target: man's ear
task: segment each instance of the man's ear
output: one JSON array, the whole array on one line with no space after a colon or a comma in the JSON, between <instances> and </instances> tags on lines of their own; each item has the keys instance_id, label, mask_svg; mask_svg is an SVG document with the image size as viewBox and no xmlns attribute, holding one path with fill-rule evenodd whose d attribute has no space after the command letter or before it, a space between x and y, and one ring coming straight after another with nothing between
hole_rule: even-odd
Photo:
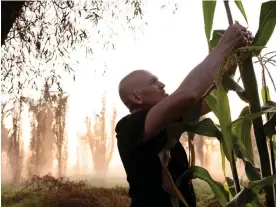
<instances>
[{"instance_id":1,"label":"man's ear","mask_svg":"<svg viewBox=\"0 0 276 207\"><path fill-rule=\"evenodd\" d=\"M142 104L143 102L139 95L137 93L133 92L129 94L128 97L131 102L137 104Z\"/></svg>"}]
</instances>

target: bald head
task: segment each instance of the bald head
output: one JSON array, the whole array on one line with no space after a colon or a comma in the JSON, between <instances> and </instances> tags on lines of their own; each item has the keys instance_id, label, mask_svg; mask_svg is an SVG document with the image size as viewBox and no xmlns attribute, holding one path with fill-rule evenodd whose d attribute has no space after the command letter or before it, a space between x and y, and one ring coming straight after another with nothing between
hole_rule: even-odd
<instances>
[{"instance_id":1,"label":"bald head","mask_svg":"<svg viewBox=\"0 0 276 207\"><path fill-rule=\"evenodd\" d=\"M151 107L156 104L160 100L160 96L162 96L163 97L165 93L164 88L164 84L160 82L156 76L155 76L150 72L146 70L135 70L128 74L120 81L119 86L119 95L122 101L126 106L130 110L134 108L140 107L145 108Z\"/></svg>"}]
</instances>

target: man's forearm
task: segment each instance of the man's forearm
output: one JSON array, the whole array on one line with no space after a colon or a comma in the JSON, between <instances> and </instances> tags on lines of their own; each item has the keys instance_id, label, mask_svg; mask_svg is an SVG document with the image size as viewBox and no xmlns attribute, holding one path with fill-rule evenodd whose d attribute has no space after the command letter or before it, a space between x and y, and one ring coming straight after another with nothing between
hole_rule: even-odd
<instances>
[{"instance_id":1,"label":"man's forearm","mask_svg":"<svg viewBox=\"0 0 276 207\"><path fill-rule=\"evenodd\" d=\"M210 53L203 61L190 72L177 89L177 90L182 91L182 90L187 91L187 87L194 95L195 100L196 102L200 100L204 94L212 84L215 76L218 71L223 65L225 61L226 56L228 55L229 50L230 49L225 46L221 46L214 49Z\"/></svg>"}]
</instances>

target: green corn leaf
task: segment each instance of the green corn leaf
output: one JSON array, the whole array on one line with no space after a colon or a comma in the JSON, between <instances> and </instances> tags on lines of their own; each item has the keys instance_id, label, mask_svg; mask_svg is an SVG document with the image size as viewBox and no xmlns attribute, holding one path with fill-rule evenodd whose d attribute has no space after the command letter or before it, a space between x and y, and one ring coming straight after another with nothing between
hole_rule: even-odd
<instances>
[{"instance_id":1,"label":"green corn leaf","mask_svg":"<svg viewBox=\"0 0 276 207\"><path fill-rule=\"evenodd\" d=\"M272 141L273 145L274 153L274 157L276 161L276 141ZM276 135L274 135L272 139L275 140L276 140Z\"/></svg>"},{"instance_id":2,"label":"green corn leaf","mask_svg":"<svg viewBox=\"0 0 276 207\"><path fill-rule=\"evenodd\" d=\"M276 114L274 114L267 122L264 126L264 132L267 137L272 138L273 135L276 135Z\"/></svg>"},{"instance_id":3,"label":"green corn leaf","mask_svg":"<svg viewBox=\"0 0 276 207\"><path fill-rule=\"evenodd\" d=\"M221 141L220 144L220 150L221 154L222 166L223 174L224 172L224 178L226 175L225 160L225 154L223 150L223 145Z\"/></svg>"},{"instance_id":4,"label":"green corn leaf","mask_svg":"<svg viewBox=\"0 0 276 207\"><path fill-rule=\"evenodd\" d=\"M178 187L183 178L188 179L200 179L208 183L215 195L220 204L225 207L229 200L228 196L228 192L224 189L224 187L221 183L214 181L207 170L201 167L197 166L193 166L186 171L177 179L176 184Z\"/></svg>"},{"instance_id":5,"label":"green corn leaf","mask_svg":"<svg viewBox=\"0 0 276 207\"><path fill-rule=\"evenodd\" d=\"M223 78L222 83L225 90L231 90L236 92L237 94L243 101L248 103L248 98L246 97L246 93L244 89L236 82L235 81L234 79L229 76L225 74L224 76L223 74Z\"/></svg>"},{"instance_id":6,"label":"green corn leaf","mask_svg":"<svg viewBox=\"0 0 276 207\"><path fill-rule=\"evenodd\" d=\"M245 171L247 176L250 181L260 180L261 178L261 176L259 172L258 171L258 170L251 162L247 161L244 160L245 167Z\"/></svg>"},{"instance_id":7,"label":"green corn leaf","mask_svg":"<svg viewBox=\"0 0 276 207\"><path fill-rule=\"evenodd\" d=\"M225 177L225 179L227 183L229 190L230 193L233 198L236 194L235 185L234 184L234 180L233 179L229 177Z\"/></svg>"},{"instance_id":8,"label":"green corn leaf","mask_svg":"<svg viewBox=\"0 0 276 207\"><path fill-rule=\"evenodd\" d=\"M205 29L205 33L207 40L208 44L209 42L212 29L214 16L216 5L216 1L205 1L203 0L202 3L203 12L204 20Z\"/></svg>"},{"instance_id":9,"label":"green corn leaf","mask_svg":"<svg viewBox=\"0 0 276 207\"><path fill-rule=\"evenodd\" d=\"M229 187L227 183L224 184L224 189L228 192L229 196L229 200L230 200L234 197L231 195L230 189L229 191Z\"/></svg>"},{"instance_id":10,"label":"green corn leaf","mask_svg":"<svg viewBox=\"0 0 276 207\"><path fill-rule=\"evenodd\" d=\"M272 175L264 178L263 179L249 182L248 187L245 187L225 206L230 207L243 206L252 201L257 197L257 193L261 190L267 186L270 186L276 183L276 175Z\"/></svg>"},{"instance_id":11,"label":"green corn leaf","mask_svg":"<svg viewBox=\"0 0 276 207\"><path fill-rule=\"evenodd\" d=\"M265 102L267 103L263 103L265 104L261 107L262 111L270 109L276 107L276 102L270 101Z\"/></svg>"},{"instance_id":12,"label":"green corn leaf","mask_svg":"<svg viewBox=\"0 0 276 207\"><path fill-rule=\"evenodd\" d=\"M269 92L269 88L266 86L261 89L261 94L263 102L264 103L268 102L266 101L271 101L270 93Z\"/></svg>"},{"instance_id":13,"label":"green corn leaf","mask_svg":"<svg viewBox=\"0 0 276 207\"><path fill-rule=\"evenodd\" d=\"M195 134L211 137L215 137L219 139L220 140L222 136L221 132L220 131L215 125L213 121L209 118L207 118L195 124L188 124L184 127L186 128L188 132L191 132Z\"/></svg>"},{"instance_id":14,"label":"green corn leaf","mask_svg":"<svg viewBox=\"0 0 276 207\"><path fill-rule=\"evenodd\" d=\"M238 158L241 158L239 159L250 161L252 163L254 163L253 159L249 153L246 147L241 140L238 139L234 145L233 146L233 147Z\"/></svg>"},{"instance_id":15,"label":"green corn leaf","mask_svg":"<svg viewBox=\"0 0 276 207\"><path fill-rule=\"evenodd\" d=\"M262 111L268 110L272 109L276 107L276 103L272 101L268 101L262 105L261 108ZM268 113L270 116L271 118L275 113L275 111L271 111Z\"/></svg>"},{"instance_id":16,"label":"green corn leaf","mask_svg":"<svg viewBox=\"0 0 276 207\"><path fill-rule=\"evenodd\" d=\"M219 88L216 90L217 94L217 103L218 117L223 137L222 144L223 142L223 149L226 157L230 162L231 165L232 156L233 138L231 128L231 117L229 101L227 95L227 93L221 88Z\"/></svg>"},{"instance_id":17,"label":"green corn leaf","mask_svg":"<svg viewBox=\"0 0 276 207\"><path fill-rule=\"evenodd\" d=\"M244 144L238 138L237 143L234 144L234 150L238 158L242 159L244 163L245 167L245 171L247 176L250 181L258 180L262 178L261 177L257 167L254 164L254 160L253 162L252 158L248 152L248 151Z\"/></svg>"},{"instance_id":18,"label":"green corn leaf","mask_svg":"<svg viewBox=\"0 0 276 207\"><path fill-rule=\"evenodd\" d=\"M242 14L244 18L245 19L247 24L248 24L248 22L246 14L241 0L236 1L238 0L236 0L234 1L236 5Z\"/></svg>"},{"instance_id":19,"label":"green corn leaf","mask_svg":"<svg viewBox=\"0 0 276 207\"><path fill-rule=\"evenodd\" d=\"M275 28L276 22L276 1L269 1L262 3L259 22L259 27L252 44L258 46L265 46L269 40ZM259 50L254 53L255 55L259 55L261 51L262 50Z\"/></svg>"},{"instance_id":20,"label":"green corn leaf","mask_svg":"<svg viewBox=\"0 0 276 207\"><path fill-rule=\"evenodd\" d=\"M235 136L241 141L247 150L248 153L251 161L253 162L253 149L252 145L250 132L252 125L252 121L247 119L242 119L239 124L233 125L232 126L232 131ZM246 107L244 107L239 116L240 117L242 117L247 115L250 113L249 108L247 105Z\"/></svg>"},{"instance_id":21,"label":"green corn leaf","mask_svg":"<svg viewBox=\"0 0 276 207\"><path fill-rule=\"evenodd\" d=\"M225 31L226 30L214 30L212 36L212 40L209 41L209 52L217 46L219 42Z\"/></svg>"},{"instance_id":22,"label":"green corn leaf","mask_svg":"<svg viewBox=\"0 0 276 207\"><path fill-rule=\"evenodd\" d=\"M237 127L233 125L237 125L239 124L243 122L240 122L244 119L251 120L253 120L263 115L263 114L270 113L276 113L276 107L274 107L269 109L268 109L261 112L253 113L240 117L234 121L232 122L232 126L235 127Z\"/></svg>"},{"instance_id":23,"label":"green corn leaf","mask_svg":"<svg viewBox=\"0 0 276 207\"><path fill-rule=\"evenodd\" d=\"M216 116L217 118L218 116L217 104L216 95L216 91L212 91L209 95L205 97L205 102L206 102L208 106L211 110Z\"/></svg>"}]
</instances>

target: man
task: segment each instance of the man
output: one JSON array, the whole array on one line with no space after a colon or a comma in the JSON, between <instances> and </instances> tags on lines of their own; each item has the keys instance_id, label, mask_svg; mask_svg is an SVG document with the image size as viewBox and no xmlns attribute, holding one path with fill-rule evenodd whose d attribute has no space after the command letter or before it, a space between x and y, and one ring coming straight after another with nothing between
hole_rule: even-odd
<instances>
[{"instance_id":1,"label":"man","mask_svg":"<svg viewBox=\"0 0 276 207\"><path fill-rule=\"evenodd\" d=\"M224 62L225 58L233 48L238 48L251 43L253 37L249 31L244 27L238 24L235 24L228 27L216 48L212 50L208 56L188 74L178 88L170 95L166 94L165 89L165 84L159 81L157 77L145 70L137 70L132 72L122 79L119 85L119 94L122 101L129 110L130 114L122 118L116 125L117 141L119 153L127 175L127 180L129 184L129 195L131 199L131 207L172 207L169 193L164 189L163 183L161 163L160 157L158 156L164 147L173 128L175 121L182 117L184 121L189 122L195 121L201 116L210 111L206 103L202 101L202 97L212 84L216 74ZM180 175L188 168L188 163L186 153L180 142L177 142L171 150L171 158L168 164L168 168L174 181ZM192 184L188 180L183 180L179 188L190 207L196 206L196 202ZM175 129L179 138L182 132Z\"/></svg>"}]
</instances>

